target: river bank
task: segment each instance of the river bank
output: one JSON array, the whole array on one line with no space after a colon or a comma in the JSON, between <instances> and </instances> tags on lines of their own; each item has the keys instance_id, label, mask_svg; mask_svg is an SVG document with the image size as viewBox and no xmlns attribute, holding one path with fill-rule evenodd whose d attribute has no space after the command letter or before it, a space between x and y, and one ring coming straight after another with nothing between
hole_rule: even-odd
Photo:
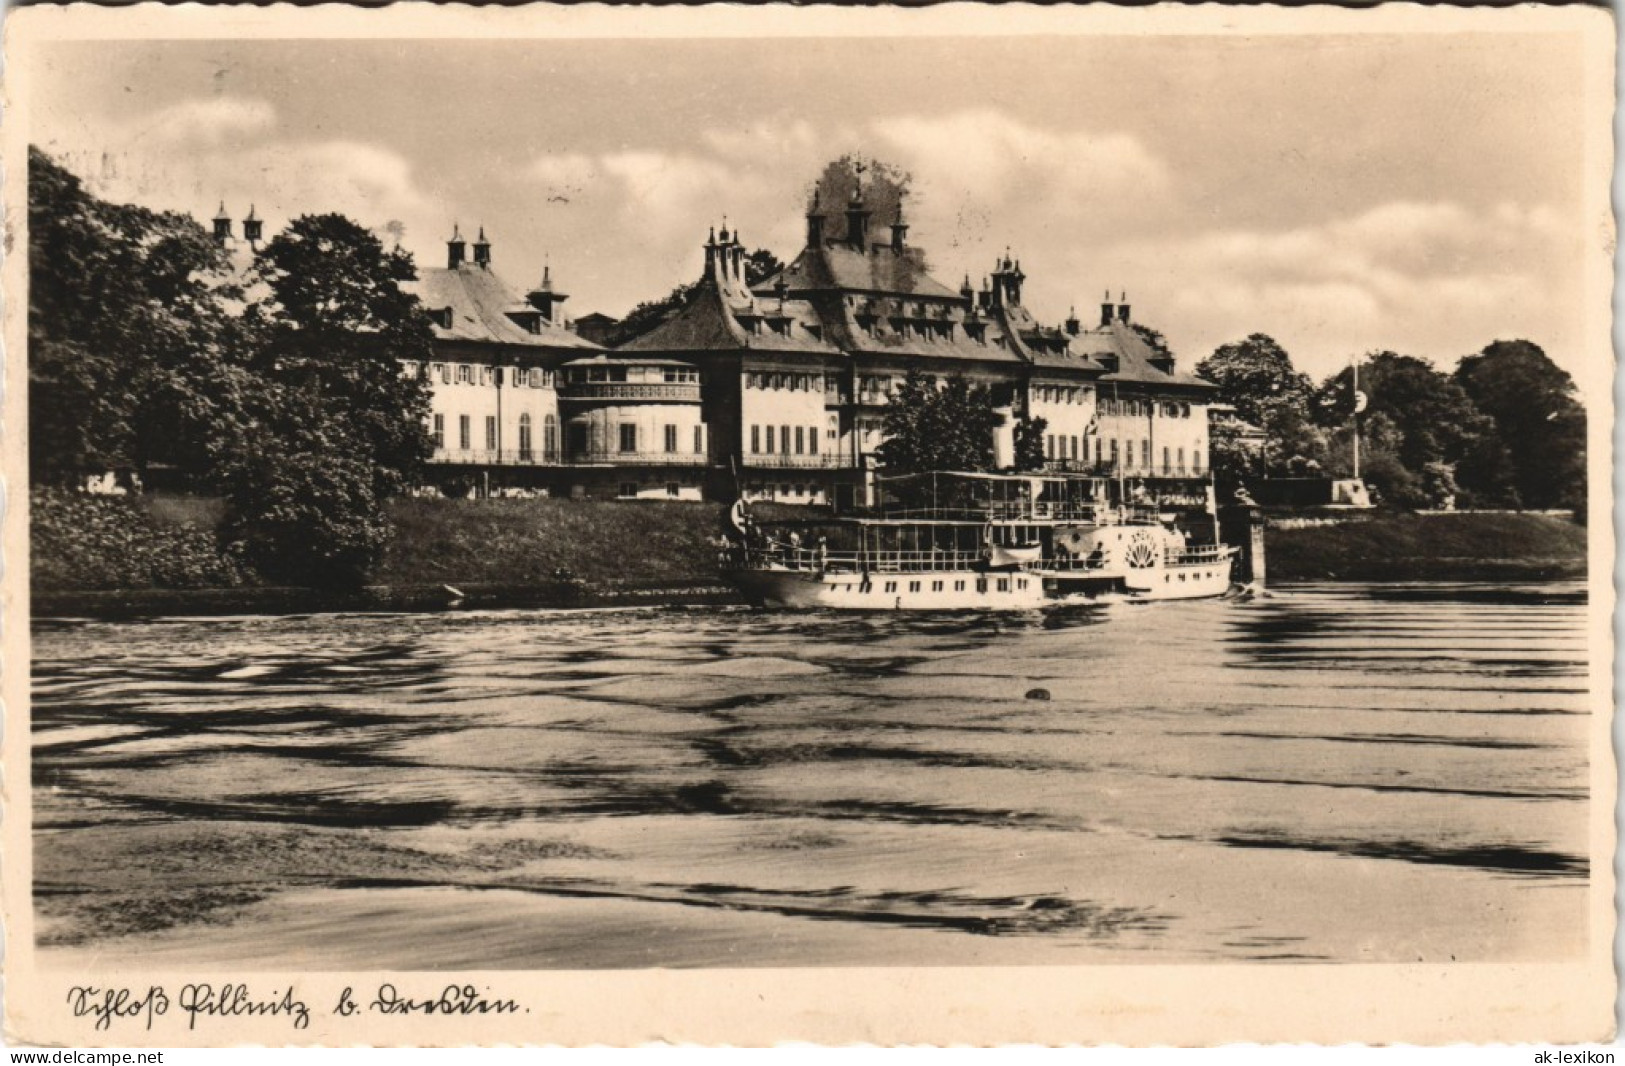
<instances>
[{"instance_id":1,"label":"river bank","mask_svg":"<svg viewBox=\"0 0 1625 1066\"><path fill-rule=\"evenodd\" d=\"M368 584L357 590L269 587L216 542L222 508L210 499L152 496L136 500L36 494L32 501L32 606L35 617L139 618L160 615L215 615L731 604L743 601L718 575L715 537L723 521L722 506L714 503L541 500L399 500L390 507L396 535ZM1340 512L1306 519L1300 514L1274 516L1265 534L1270 583L1330 580L1393 581L1541 581L1581 577L1586 569L1586 529L1562 517L1540 514L1417 514Z\"/></svg>"},{"instance_id":2,"label":"river bank","mask_svg":"<svg viewBox=\"0 0 1625 1066\"><path fill-rule=\"evenodd\" d=\"M1278 514L1266 529L1267 574L1270 581L1545 581L1581 578L1587 574L1587 528L1567 518L1553 514L1496 512L1426 513L1367 512L1339 515L1322 524L1299 524Z\"/></svg>"}]
</instances>

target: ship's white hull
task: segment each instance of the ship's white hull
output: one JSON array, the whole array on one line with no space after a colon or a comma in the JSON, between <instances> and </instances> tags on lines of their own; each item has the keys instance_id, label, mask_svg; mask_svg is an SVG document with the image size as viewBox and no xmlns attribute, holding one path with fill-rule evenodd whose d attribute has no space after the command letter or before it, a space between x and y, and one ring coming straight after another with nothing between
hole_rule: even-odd
<instances>
[{"instance_id":1,"label":"ship's white hull","mask_svg":"<svg viewBox=\"0 0 1625 1066\"><path fill-rule=\"evenodd\" d=\"M813 608L857 610L1033 610L1052 602L1039 575L1024 572L994 573L971 571L869 574L769 568L734 571L732 577L751 602L770 607Z\"/></svg>"},{"instance_id":2,"label":"ship's white hull","mask_svg":"<svg viewBox=\"0 0 1625 1066\"><path fill-rule=\"evenodd\" d=\"M1199 564L1162 566L1130 574L1087 573L1059 571L942 571L869 574L774 568L738 570L730 576L753 603L769 607L857 610L989 611L1032 610L1054 605L1104 599L1154 601L1211 598L1225 594L1231 588L1229 555Z\"/></svg>"}]
</instances>

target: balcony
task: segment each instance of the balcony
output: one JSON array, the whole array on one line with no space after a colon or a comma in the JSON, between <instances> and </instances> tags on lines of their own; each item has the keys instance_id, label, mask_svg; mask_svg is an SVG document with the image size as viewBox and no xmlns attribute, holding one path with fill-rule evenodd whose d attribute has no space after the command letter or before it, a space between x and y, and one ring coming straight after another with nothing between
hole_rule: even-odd
<instances>
[{"instance_id":1,"label":"balcony","mask_svg":"<svg viewBox=\"0 0 1625 1066\"><path fill-rule=\"evenodd\" d=\"M835 469L852 467L853 463L845 456L833 453L815 454L747 453L741 459L742 465L747 468L788 469Z\"/></svg>"},{"instance_id":2,"label":"balcony","mask_svg":"<svg viewBox=\"0 0 1625 1066\"><path fill-rule=\"evenodd\" d=\"M595 402L615 401L628 402L699 403L701 398L699 383L654 383L589 382L563 384L558 391L560 401Z\"/></svg>"},{"instance_id":3,"label":"balcony","mask_svg":"<svg viewBox=\"0 0 1625 1066\"><path fill-rule=\"evenodd\" d=\"M486 449L454 449L436 448L428 461L433 464L456 465L494 465L528 467L548 467L561 465L561 457L556 453L546 453L538 449L525 450L515 449L490 450Z\"/></svg>"},{"instance_id":4,"label":"balcony","mask_svg":"<svg viewBox=\"0 0 1625 1066\"><path fill-rule=\"evenodd\" d=\"M581 466L624 466L701 467L710 465L709 457L706 453L686 452L645 452L607 451L571 453L565 461L568 465Z\"/></svg>"},{"instance_id":5,"label":"balcony","mask_svg":"<svg viewBox=\"0 0 1625 1066\"><path fill-rule=\"evenodd\" d=\"M1043 467L1044 472L1077 474L1098 477L1114 477L1117 473L1117 465L1109 460L1098 462L1068 459L1046 460Z\"/></svg>"}]
</instances>

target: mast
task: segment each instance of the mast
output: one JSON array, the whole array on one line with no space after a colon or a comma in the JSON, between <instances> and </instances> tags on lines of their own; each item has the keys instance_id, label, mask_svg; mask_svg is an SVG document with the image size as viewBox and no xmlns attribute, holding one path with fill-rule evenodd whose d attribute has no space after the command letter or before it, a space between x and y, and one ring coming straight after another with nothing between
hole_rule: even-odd
<instances>
[{"instance_id":1,"label":"mast","mask_svg":"<svg viewBox=\"0 0 1625 1066\"><path fill-rule=\"evenodd\" d=\"M1352 440L1353 470L1353 478L1357 480L1360 476L1359 468L1360 458L1359 448L1360 442L1358 417L1362 405L1358 379L1358 356L1354 355L1352 359L1353 410L1352 419L1353 436Z\"/></svg>"}]
</instances>

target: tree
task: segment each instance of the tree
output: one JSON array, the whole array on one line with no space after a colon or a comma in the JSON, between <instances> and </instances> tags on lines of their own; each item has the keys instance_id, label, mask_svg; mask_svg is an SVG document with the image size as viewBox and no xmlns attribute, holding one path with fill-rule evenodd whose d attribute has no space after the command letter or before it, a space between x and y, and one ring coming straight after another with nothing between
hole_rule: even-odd
<instances>
[{"instance_id":1,"label":"tree","mask_svg":"<svg viewBox=\"0 0 1625 1066\"><path fill-rule=\"evenodd\" d=\"M78 179L32 146L29 155L29 285L30 477L37 484L73 484L87 474L125 467L142 470L159 461L198 474L203 466L203 437L211 431L220 371L235 349L229 339L235 327L221 299L232 294L224 251L194 220L182 215L105 202L87 192Z\"/></svg>"},{"instance_id":2,"label":"tree","mask_svg":"<svg viewBox=\"0 0 1625 1066\"><path fill-rule=\"evenodd\" d=\"M1256 332L1242 341L1224 345L1197 366L1196 372L1219 386L1219 400L1234 407L1238 418L1264 431L1265 441L1261 461L1255 464L1239 454L1223 455L1224 448L1242 449L1234 431L1215 439L1215 463L1236 477L1250 467L1262 466L1258 473L1268 476L1314 476L1325 468L1326 437L1310 416L1310 400L1314 390L1309 378L1294 368L1290 356L1273 338Z\"/></svg>"},{"instance_id":3,"label":"tree","mask_svg":"<svg viewBox=\"0 0 1625 1066\"><path fill-rule=\"evenodd\" d=\"M1048 425L1047 420L1041 417L1023 417L1016 422L1014 429L1014 466L1017 471L1035 471L1043 469L1046 461L1044 438Z\"/></svg>"},{"instance_id":4,"label":"tree","mask_svg":"<svg viewBox=\"0 0 1625 1066\"><path fill-rule=\"evenodd\" d=\"M1485 457L1484 439L1494 435L1494 423L1481 413L1459 385L1421 359L1387 351L1368 355L1360 365L1360 386L1370 401L1361 417L1362 445L1362 475L1378 487L1389 501L1413 506L1442 503L1444 496L1460 496L1468 503L1494 502L1476 498L1455 482L1463 460ZM1327 379L1317 397L1316 410L1326 424L1348 425L1353 413L1352 370L1345 369ZM1408 476L1402 479L1367 461L1367 437L1375 438L1378 449L1388 452ZM1386 436L1377 437L1379 427Z\"/></svg>"},{"instance_id":5,"label":"tree","mask_svg":"<svg viewBox=\"0 0 1625 1066\"><path fill-rule=\"evenodd\" d=\"M761 248L749 252L745 259L745 278L747 286L754 287L774 277L783 271L785 264L769 250Z\"/></svg>"},{"instance_id":6,"label":"tree","mask_svg":"<svg viewBox=\"0 0 1625 1066\"><path fill-rule=\"evenodd\" d=\"M256 341L252 366L268 387L245 393L244 432L220 445L219 464L229 503L227 527L251 560L266 576L301 583L356 584L381 553L387 536L382 502L412 483L433 449L426 432L430 393L423 376L402 374L402 361L425 364L431 356L432 332L425 311L401 285L417 276L410 255L400 250L386 251L375 236L344 216L330 214L299 217L263 249L253 275L268 293L243 316Z\"/></svg>"},{"instance_id":7,"label":"tree","mask_svg":"<svg viewBox=\"0 0 1625 1066\"><path fill-rule=\"evenodd\" d=\"M686 305L700 287L700 281L679 285L664 297L639 303L613 327L607 339L608 347L616 347L653 330ZM757 248L746 255L746 281L749 286L757 285L781 272L785 266L769 249Z\"/></svg>"},{"instance_id":8,"label":"tree","mask_svg":"<svg viewBox=\"0 0 1625 1066\"><path fill-rule=\"evenodd\" d=\"M917 367L911 370L888 404L884 429L887 438L876 451L889 474L915 474L933 471L986 471L994 466L993 435L1000 422L986 385L971 385L963 376L955 375L940 386Z\"/></svg>"},{"instance_id":9,"label":"tree","mask_svg":"<svg viewBox=\"0 0 1625 1066\"><path fill-rule=\"evenodd\" d=\"M1578 401L1572 377L1557 366L1538 345L1526 340L1496 341L1475 355L1462 358L1452 378L1480 410L1494 422L1515 498L1525 506L1583 508L1586 495L1585 411Z\"/></svg>"},{"instance_id":10,"label":"tree","mask_svg":"<svg viewBox=\"0 0 1625 1066\"><path fill-rule=\"evenodd\" d=\"M889 232L885 228L897 218L899 209L911 192L912 176L900 167L876 159L848 154L828 163L814 184L813 193L825 218L824 231L826 239L847 240L847 220L845 211L855 192L861 190L862 202L871 215L870 237L877 239L876 234Z\"/></svg>"}]
</instances>

